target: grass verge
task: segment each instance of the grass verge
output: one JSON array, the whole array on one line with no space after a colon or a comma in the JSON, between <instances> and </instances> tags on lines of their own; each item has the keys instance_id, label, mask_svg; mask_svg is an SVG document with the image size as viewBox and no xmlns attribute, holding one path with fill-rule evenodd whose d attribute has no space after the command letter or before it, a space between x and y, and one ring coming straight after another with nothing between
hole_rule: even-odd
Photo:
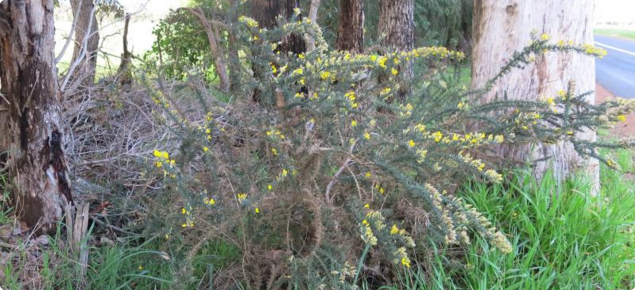
<instances>
[{"instance_id":1,"label":"grass verge","mask_svg":"<svg viewBox=\"0 0 635 290\"><path fill-rule=\"evenodd\" d=\"M624 170L620 173L602 167L602 192L598 198L590 197L588 183L582 178L571 180L560 187L552 178L547 178L539 184L529 175L521 173L507 186L489 186L478 184L469 185L464 193L467 200L498 225L501 230L507 234L515 249L512 254L505 255L491 249L487 243L480 239L475 240L466 252L458 257L439 252L435 267L407 273L402 279L408 289L633 289L635 285L635 236L632 231L635 224L635 190L632 186L633 152L619 149L614 155Z\"/></svg>"},{"instance_id":2,"label":"grass verge","mask_svg":"<svg viewBox=\"0 0 635 290\"><path fill-rule=\"evenodd\" d=\"M631 30L613 29L595 29L594 32L595 34L607 36L611 36L625 38L633 40L635 40L635 30Z\"/></svg>"}]
</instances>

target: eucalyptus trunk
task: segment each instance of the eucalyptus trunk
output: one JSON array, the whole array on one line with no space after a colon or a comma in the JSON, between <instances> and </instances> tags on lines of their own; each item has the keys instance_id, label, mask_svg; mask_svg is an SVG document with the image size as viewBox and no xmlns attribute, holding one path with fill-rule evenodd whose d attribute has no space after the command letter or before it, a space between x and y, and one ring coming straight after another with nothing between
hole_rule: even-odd
<instances>
[{"instance_id":1,"label":"eucalyptus trunk","mask_svg":"<svg viewBox=\"0 0 635 290\"><path fill-rule=\"evenodd\" d=\"M28 1L6 0L0 4L0 38L2 45L0 49L0 92L6 99L6 111L0 113L0 124L6 124L0 136L0 144L7 147L0 150L8 152L7 161L8 175L14 188L15 209L19 218L31 228L43 232L50 232L62 216L64 205L72 202L71 192L63 146L63 133L60 105L60 95L57 82L54 52L54 0L34 0Z\"/></svg>"},{"instance_id":2,"label":"eucalyptus trunk","mask_svg":"<svg viewBox=\"0 0 635 290\"><path fill-rule=\"evenodd\" d=\"M482 87L485 82L497 74L506 61L510 59L515 51L519 51L529 44L532 32L550 35L554 41L563 40L570 40L578 44L593 43L593 22L594 0L565 0L555 1L539 0L535 1L517 0L476 0L474 8L472 67L472 88ZM550 52L538 57L535 62L524 69L515 69L496 83L492 92L485 96L484 101L489 101L506 94L509 99L533 101L545 96L555 96L558 90L567 90L571 80L576 84L576 94L593 91L595 87L595 60L591 57L573 53ZM498 149L498 154L506 160L524 163L529 162L536 177L541 178L547 170L552 169L557 179L561 180L577 168L583 168L592 176L596 191L599 184L599 168L597 160L586 160L577 154L572 145L566 141L555 145L543 144L534 144L530 146L506 146ZM595 140L596 136L594 131L579 133L579 137L589 140ZM594 103L596 97L592 94L587 97L587 102Z\"/></svg>"}]
</instances>

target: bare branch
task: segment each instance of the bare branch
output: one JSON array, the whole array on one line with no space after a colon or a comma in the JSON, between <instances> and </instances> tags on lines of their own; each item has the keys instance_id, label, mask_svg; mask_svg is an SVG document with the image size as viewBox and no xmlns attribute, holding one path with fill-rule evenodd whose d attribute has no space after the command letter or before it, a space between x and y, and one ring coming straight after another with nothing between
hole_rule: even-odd
<instances>
[{"instance_id":1,"label":"bare branch","mask_svg":"<svg viewBox=\"0 0 635 290\"><path fill-rule=\"evenodd\" d=\"M73 21L71 29L69 33L69 35L64 45L62 50L56 58L55 60L55 64L59 63L59 62L63 56L64 56L67 49L74 36L74 34L76 30L76 25L79 17L79 13L81 12L82 1L79 1L79 5L75 14L73 17Z\"/></svg>"}]
</instances>

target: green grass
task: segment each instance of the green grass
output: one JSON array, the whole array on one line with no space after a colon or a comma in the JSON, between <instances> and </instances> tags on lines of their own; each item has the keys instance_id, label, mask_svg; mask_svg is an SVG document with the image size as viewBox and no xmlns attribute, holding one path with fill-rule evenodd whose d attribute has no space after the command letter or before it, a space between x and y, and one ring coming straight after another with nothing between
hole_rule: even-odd
<instances>
[{"instance_id":1,"label":"green grass","mask_svg":"<svg viewBox=\"0 0 635 290\"><path fill-rule=\"evenodd\" d=\"M509 187L499 186L489 187L482 184L475 184L467 188L464 193L466 200L484 213L507 234L515 249L512 254L505 255L493 249L482 239L475 240L465 255L456 257L439 254L435 266L431 269L410 273L402 278L407 288L414 289L632 289L635 285L635 237L632 230L635 225L635 194L631 180L625 179L624 173L633 171L633 153L626 150L619 150L614 156L625 170L621 173L602 168L602 194L597 198L588 196L589 188L584 179L579 178L568 182L558 191L559 185L550 177L537 185L529 175L523 174L510 183Z\"/></svg>"},{"instance_id":2,"label":"green grass","mask_svg":"<svg viewBox=\"0 0 635 290\"><path fill-rule=\"evenodd\" d=\"M595 34L609 36L613 36L635 40L635 30L631 30L611 29L595 29L594 32Z\"/></svg>"},{"instance_id":3,"label":"green grass","mask_svg":"<svg viewBox=\"0 0 635 290\"><path fill-rule=\"evenodd\" d=\"M11 209L8 204L10 196L8 186L8 182L5 176L0 174L0 226L7 224L11 221L9 217L9 212L10 214Z\"/></svg>"}]
</instances>

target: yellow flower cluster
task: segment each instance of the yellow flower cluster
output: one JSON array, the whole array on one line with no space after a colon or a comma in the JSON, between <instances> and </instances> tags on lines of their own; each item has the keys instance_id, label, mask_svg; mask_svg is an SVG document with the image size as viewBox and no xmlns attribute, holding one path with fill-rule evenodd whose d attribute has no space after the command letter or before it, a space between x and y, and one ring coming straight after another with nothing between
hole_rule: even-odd
<instances>
[{"instance_id":1,"label":"yellow flower cluster","mask_svg":"<svg viewBox=\"0 0 635 290\"><path fill-rule=\"evenodd\" d=\"M164 151L154 150L153 155L158 159L155 163L156 168L161 168L165 165L169 165L171 168L175 166L175 160L171 159L170 158L169 153Z\"/></svg>"},{"instance_id":2,"label":"yellow flower cluster","mask_svg":"<svg viewBox=\"0 0 635 290\"><path fill-rule=\"evenodd\" d=\"M215 205L215 203L216 203L214 199L210 197L207 197L208 192L206 191L208 190L204 190L204 194L205 196L203 200L205 205Z\"/></svg>"},{"instance_id":3,"label":"yellow flower cluster","mask_svg":"<svg viewBox=\"0 0 635 290\"><path fill-rule=\"evenodd\" d=\"M236 195L236 197L239 203L242 204L243 204L246 199L247 199L248 195L245 193L240 193Z\"/></svg>"},{"instance_id":4,"label":"yellow flower cluster","mask_svg":"<svg viewBox=\"0 0 635 290\"><path fill-rule=\"evenodd\" d=\"M345 283L346 279L350 279L354 278L357 274L357 270L355 266L351 265L348 261L346 261L343 268L338 271L336 270L331 271L331 275L335 276L339 279L337 280L341 283Z\"/></svg>"},{"instance_id":5,"label":"yellow flower cluster","mask_svg":"<svg viewBox=\"0 0 635 290\"><path fill-rule=\"evenodd\" d=\"M414 108L413 108L412 104L408 103L406 105L402 105L402 104L399 105L400 111L400 116L405 117L410 117Z\"/></svg>"},{"instance_id":6,"label":"yellow flower cluster","mask_svg":"<svg viewBox=\"0 0 635 290\"><path fill-rule=\"evenodd\" d=\"M254 28L258 28L259 26L258 22L252 18L242 15L238 18L238 21L245 24L249 27Z\"/></svg>"},{"instance_id":7,"label":"yellow flower cluster","mask_svg":"<svg viewBox=\"0 0 635 290\"><path fill-rule=\"evenodd\" d=\"M364 242L372 246L376 246L378 241L373 232L373 228L378 231L381 231L386 228L385 219L379 211L369 210L366 215L366 219L362 220L362 233L361 237ZM366 209L370 208L365 206Z\"/></svg>"},{"instance_id":8,"label":"yellow flower cluster","mask_svg":"<svg viewBox=\"0 0 635 290\"><path fill-rule=\"evenodd\" d=\"M413 249L416 245L414 241L411 236L409 236L405 229L399 229L395 223L391 228L390 233L393 236L398 236L402 238L407 246Z\"/></svg>"},{"instance_id":9,"label":"yellow flower cluster","mask_svg":"<svg viewBox=\"0 0 635 290\"><path fill-rule=\"evenodd\" d=\"M284 139L285 137L285 135L281 133L278 129L273 129L265 132L268 137L271 137L277 139Z\"/></svg>"},{"instance_id":10,"label":"yellow flower cluster","mask_svg":"<svg viewBox=\"0 0 635 290\"><path fill-rule=\"evenodd\" d=\"M185 228L190 227L194 227L194 218L192 215L191 211L191 207L189 204L187 209L184 207L181 208L181 213L186 216L186 222L182 224L182 227Z\"/></svg>"},{"instance_id":11,"label":"yellow flower cluster","mask_svg":"<svg viewBox=\"0 0 635 290\"><path fill-rule=\"evenodd\" d=\"M607 55L607 51L601 48L597 47L592 44L583 44L581 47L581 49L583 49L585 53L591 55L596 56L601 59L605 56Z\"/></svg>"},{"instance_id":12,"label":"yellow flower cluster","mask_svg":"<svg viewBox=\"0 0 635 290\"><path fill-rule=\"evenodd\" d=\"M393 263L397 264L400 263L404 266L408 268L412 267L411 266L411 262L407 255L406 250L404 247L400 247L392 254L397 258L393 259Z\"/></svg>"},{"instance_id":13,"label":"yellow flower cluster","mask_svg":"<svg viewBox=\"0 0 635 290\"><path fill-rule=\"evenodd\" d=\"M427 183L425 185L426 190L431 194L433 200L433 204L442 214L441 218L443 223L444 223L446 232L445 239L446 244L457 244L457 236L456 229L449 210L443 206L442 201L442 194L433 186Z\"/></svg>"},{"instance_id":14,"label":"yellow flower cluster","mask_svg":"<svg viewBox=\"0 0 635 290\"><path fill-rule=\"evenodd\" d=\"M358 103L356 101L356 97L355 92L351 90L345 94L345 96L349 102L351 108L355 109L358 107Z\"/></svg>"},{"instance_id":15,"label":"yellow flower cluster","mask_svg":"<svg viewBox=\"0 0 635 290\"><path fill-rule=\"evenodd\" d=\"M375 184L374 186L375 190L377 190L380 194L384 195L382 194L385 194L385 189L379 184Z\"/></svg>"},{"instance_id":16,"label":"yellow flower cluster","mask_svg":"<svg viewBox=\"0 0 635 290\"><path fill-rule=\"evenodd\" d=\"M485 228L485 233L492 245L504 253L511 253L513 250L512 246L505 236L493 226L489 220L485 217L472 206L469 204L464 204L465 207L471 215L475 217L478 223L481 227Z\"/></svg>"}]
</instances>

